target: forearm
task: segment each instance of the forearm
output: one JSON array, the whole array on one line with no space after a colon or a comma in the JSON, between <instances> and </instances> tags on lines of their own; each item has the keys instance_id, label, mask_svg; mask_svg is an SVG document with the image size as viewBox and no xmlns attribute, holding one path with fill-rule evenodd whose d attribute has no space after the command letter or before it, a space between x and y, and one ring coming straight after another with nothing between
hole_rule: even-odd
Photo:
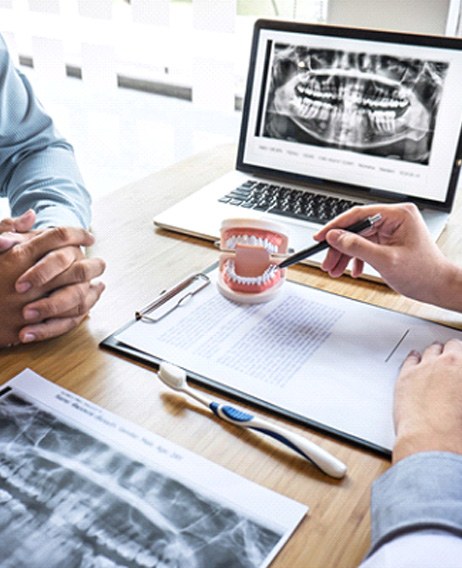
<instances>
[{"instance_id":1,"label":"forearm","mask_svg":"<svg viewBox=\"0 0 462 568\"><path fill-rule=\"evenodd\" d=\"M0 195L8 197L13 216L17 216L31 208L37 212L37 227L65 225L89 227L90 219L90 198L85 188L77 166L72 148L57 132L51 119L42 109L27 78L15 69L0 35L0 106L3 112L0 124Z\"/></svg>"},{"instance_id":2,"label":"forearm","mask_svg":"<svg viewBox=\"0 0 462 568\"><path fill-rule=\"evenodd\" d=\"M80 226L88 229L90 222L90 215L91 199L85 188L79 171L75 161L71 147L63 143L58 143L50 146L39 152L33 153L24 158L14 169L6 187L13 216L17 216L29 209L35 209L37 216L35 227L64 226Z\"/></svg>"}]
</instances>

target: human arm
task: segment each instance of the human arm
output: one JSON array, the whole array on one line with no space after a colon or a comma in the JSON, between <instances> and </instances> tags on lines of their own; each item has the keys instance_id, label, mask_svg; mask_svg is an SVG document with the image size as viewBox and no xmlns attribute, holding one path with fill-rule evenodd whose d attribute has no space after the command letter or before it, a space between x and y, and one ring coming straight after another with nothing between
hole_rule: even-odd
<instances>
[{"instance_id":1,"label":"human arm","mask_svg":"<svg viewBox=\"0 0 462 568\"><path fill-rule=\"evenodd\" d=\"M391 567L396 568L418 566L422 568L441 566L451 568L459 565L462 551L462 341L451 340L444 345L437 343L430 346L421 354L414 352L410 353L402 367L395 391L395 417L396 440L393 452L393 467L374 484L372 495L372 540L371 551L361 568Z\"/></svg>"},{"instance_id":2,"label":"human arm","mask_svg":"<svg viewBox=\"0 0 462 568\"><path fill-rule=\"evenodd\" d=\"M58 134L50 117L46 114L37 100L27 79L15 69L2 38L0 38L0 103L3 110L0 126L0 195L8 197L13 217L0 222L0 231L7 231L0 239L0 261L1 287L10 293L0 296L0 320L4 335L11 339L8 343L46 339L60 334L78 325L98 299L104 285L92 283L92 279L100 275L104 269L103 260L86 258L83 247L87 246L85 239L69 241L68 234L72 227L88 227L90 222L90 197L85 188L70 145ZM38 236L42 231L45 236L46 246L42 257L24 254L17 266L22 268L22 274L12 269L9 259L23 249L2 257L10 248ZM47 232L47 227L61 228L58 240L55 233ZM19 331L18 322L22 322L23 326Z\"/></svg>"},{"instance_id":3,"label":"human arm","mask_svg":"<svg viewBox=\"0 0 462 568\"><path fill-rule=\"evenodd\" d=\"M14 66L3 40L0 35L0 107L2 111L2 118L0 122L0 195L8 198L13 216L18 216L30 208L34 209L37 215L35 227L62 226L80 226L88 228L90 220L90 197L84 186L71 146L58 134L51 119L44 111L34 94L30 83Z\"/></svg>"},{"instance_id":4,"label":"human arm","mask_svg":"<svg viewBox=\"0 0 462 568\"><path fill-rule=\"evenodd\" d=\"M322 265L324 270L334 277L340 276L346 269L349 262L353 259L351 275L357 278L362 272L365 261L377 270L388 285L398 292L417 300L457 311L462 311L462 268L449 261L442 253L432 239L416 206L411 203L395 205L376 205L355 207L326 224L315 236L316 241L326 239L330 247ZM383 218L371 228L359 235L353 234L341 229L379 212Z\"/></svg>"},{"instance_id":5,"label":"human arm","mask_svg":"<svg viewBox=\"0 0 462 568\"><path fill-rule=\"evenodd\" d=\"M462 555L462 456L443 452L417 453L396 464L373 485L371 505L372 533L370 552L359 568L459 568Z\"/></svg>"}]
</instances>

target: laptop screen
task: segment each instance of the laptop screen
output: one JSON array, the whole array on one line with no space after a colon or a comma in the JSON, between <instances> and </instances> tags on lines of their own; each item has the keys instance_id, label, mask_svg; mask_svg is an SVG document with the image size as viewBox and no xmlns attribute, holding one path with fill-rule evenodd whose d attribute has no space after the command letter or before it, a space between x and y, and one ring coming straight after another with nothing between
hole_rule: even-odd
<instances>
[{"instance_id":1,"label":"laptop screen","mask_svg":"<svg viewBox=\"0 0 462 568\"><path fill-rule=\"evenodd\" d=\"M451 210L461 162L462 84L462 39L273 21L259 20L255 27L243 114L237 168L245 172L275 177L360 195L401 201L406 199L445 210Z\"/></svg>"}]
</instances>

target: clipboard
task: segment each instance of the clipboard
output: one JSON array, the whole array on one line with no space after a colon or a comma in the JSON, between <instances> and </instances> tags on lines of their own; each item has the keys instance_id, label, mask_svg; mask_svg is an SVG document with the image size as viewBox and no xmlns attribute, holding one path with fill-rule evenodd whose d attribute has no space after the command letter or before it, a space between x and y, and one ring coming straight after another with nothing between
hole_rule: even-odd
<instances>
[{"instance_id":1,"label":"clipboard","mask_svg":"<svg viewBox=\"0 0 462 568\"><path fill-rule=\"evenodd\" d=\"M192 297L211 284L209 274L218 267L218 262L211 265L201 272L193 273L170 288L163 290L151 303L135 312L135 317L99 343L100 347L107 350L158 370L162 359L152 354L137 349L117 340L119 334L138 321L143 321L148 324L154 324L189 301ZM391 452L384 448L380 447L311 419L262 400L249 394L243 395L239 390L227 387L210 377L187 370L188 381L211 388L215 391L234 398L239 401L284 417L299 425L307 426L319 432L326 433L335 438L372 451L389 458L391 457Z\"/></svg>"},{"instance_id":2,"label":"clipboard","mask_svg":"<svg viewBox=\"0 0 462 568\"><path fill-rule=\"evenodd\" d=\"M172 311L183 305L204 288L210 284L210 279L206 273L196 273L188 277L169 289L164 290L155 300L145 307L140 310L135 312L135 319L143 321L147 323L155 323L167 315Z\"/></svg>"},{"instance_id":3,"label":"clipboard","mask_svg":"<svg viewBox=\"0 0 462 568\"><path fill-rule=\"evenodd\" d=\"M134 318L100 343L101 347L157 370L162 360L166 360L185 369L189 380L210 388L225 395L258 408L266 410L297 423L359 447L367 449L386 457L390 457L392 445L387 434L385 444L363 432L356 423L350 426L349 420L354 422L356 413L363 414L371 420L382 420L393 433L392 407L393 389L388 383L383 387L385 396L373 394L370 404L367 400L368 392L363 390L359 377L352 376L346 377L352 385L358 379L358 392L355 399L345 402L351 407L340 405L334 414L347 414L346 424L336 416L323 415L323 398L309 387L298 396L320 400L318 406L306 411L284 403L280 404L278 399L261 396L262 391L256 392L235 384L224 382L211 359L209 365L198 368L186 358L182 361L164 357L150 348L139 348L118 338L132 331L135 325L143 325L148 333L156 334L157 326L166 326L169 318L178 318L182 310L192 310L191 304L202 301L201 295L206 295L214 300L221 297L213 282L213 274L219 263L215 263L203 271L189 276L171 288L162 292L154 301L134 314ZM410 350L406 344L417 328L420 333L422 347L436 340L445 341L453 335L462 335L461 331L449 327L354 300L299 283L287 282L286 286L302 300L309 299L314 295L317 302L321 300L340 308L348 314L351 310L353 325L360 326L365 317L382 324L381 334L390 334L397 326L397 336L386 350L382 365L384 369L390 362L398 369L404 357ZM326 355L327 365L334 359L330 350ZM266 304L270 308L278 303L276 299ZM322 381L315 381L316 388L328 388L319 385ZM332 379L333 388L340 383ZM385 398L384 402L376 400L377 396ZM375 412L372 402L377 406ZM317 371L313 371L315 379ZM356 407L362 404L362 409Z\"/></svg>"},{"instance_id":4,"label":"clipboard","mask_svg":"<svg viewBox=\"0 0 462 568\"><path fill-rule=\"evenodd\" d=\"M207 269L202 272L194 273L181 281L170 288L162 290L154 300L146 306L140 309L135 311L134 319L131 320L100 342L99 346L103 348L125 356L129 358L152 367L157 370L161 362L159 358L154 355L138 350L128 345L117 340L118 335L136 322L141 321L148 323L156 323L173 311L184 304L203 289L210 284L210 280L207 274L217 266L216 262ZM203 377L198 377L188 374L188 378L196 379L200 383Z\"/></svg>"}]
</instances>

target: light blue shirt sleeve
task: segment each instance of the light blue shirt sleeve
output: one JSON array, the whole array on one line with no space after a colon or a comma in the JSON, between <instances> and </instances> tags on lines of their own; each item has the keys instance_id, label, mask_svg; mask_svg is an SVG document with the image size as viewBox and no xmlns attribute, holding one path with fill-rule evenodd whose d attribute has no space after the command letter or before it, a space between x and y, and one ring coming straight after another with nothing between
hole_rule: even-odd
<instances>
[{"instance_id":1,"label":"light blue shirt sleeve","mask_svg":"<svg viewBox=\"0 0 462 568\"><path fill-rule=\"evenodd\" d=\"M397 463L373 484L371 509L372 531L371 549L361 568L373 568L418 566L422 568L441 566L449 567L458 566L449 559L455 559L459 564L462 553L462 455L445 452L426 452L413 455Z\"/></svg>"},{"instance_id":2,"label":"light blue shirt sleeve","mask_svg":"<svg viewBox=\"0 0 462 568\"><path fill-rule=\"evenodd\" d=\"M14 67L3 39L0 35L0 196L8 198L12 215L17 216L31 208L37 212L36 227L57 226L79 226L88 227L90 223L91 199L85 187L76 162L72 146L59 135L51 119L45 112L37 99L27 78Z\"/></svg>"}]
</instances>

